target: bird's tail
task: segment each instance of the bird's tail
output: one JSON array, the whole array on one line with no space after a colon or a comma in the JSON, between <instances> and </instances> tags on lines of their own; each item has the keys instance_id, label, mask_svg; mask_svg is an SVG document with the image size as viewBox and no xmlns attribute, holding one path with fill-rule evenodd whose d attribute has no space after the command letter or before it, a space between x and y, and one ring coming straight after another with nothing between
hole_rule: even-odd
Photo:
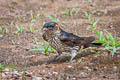
<instances>
[{"instance_id":1,"label":"bird's tail","mask_svg":"<svg viewBox=\"0 0 120 80\"><path fill-rule=\"evenodd\" d=\"M91 36L90 37L86 37L85 41L86 43L84 46L84 48L93 47L98 47L102 46L102 43L93 43L94 40L95 42L95 37Z\"/></svg>"}]
</instances>

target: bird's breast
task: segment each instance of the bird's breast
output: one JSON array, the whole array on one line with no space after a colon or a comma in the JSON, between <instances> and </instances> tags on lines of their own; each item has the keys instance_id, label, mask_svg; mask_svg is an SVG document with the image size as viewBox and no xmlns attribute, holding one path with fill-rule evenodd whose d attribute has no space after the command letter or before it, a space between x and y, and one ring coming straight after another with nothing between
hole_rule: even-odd
<instances>
[{"instance_id":1,"label":"bird's breast","mask_svg":"<svg viewBox=\"0 0 120 80\"><path fill-rule=\"evenodd\" d=\"M61 43L61 42L58 37L54 37L54 38L49 39L49 41L48 41L51 46L56 50L62 52L69 52L71 47L65 45Z\"/></svg>"}]
</instances>

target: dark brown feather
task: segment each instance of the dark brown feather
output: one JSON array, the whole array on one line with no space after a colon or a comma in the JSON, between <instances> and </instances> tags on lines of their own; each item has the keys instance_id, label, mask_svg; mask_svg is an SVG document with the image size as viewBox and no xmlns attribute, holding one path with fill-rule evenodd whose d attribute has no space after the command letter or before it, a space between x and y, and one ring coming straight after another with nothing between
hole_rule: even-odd
<instances>
[{"instance_id":1,"label":"dark brown feather","mask_svg":"<svg viewBox=\"0 0 120 80\"><path fill-rule=\"evenodd\" d=\"M75 46L83 46L87 47L88 44L92 43L95 39L93 36L89 37L80 37L75 35L71 33L66 32L62 30L61 29L61 33L60 38L61 42L65 44L66 45L74 47Z\"/></svg>"}]
</instances>

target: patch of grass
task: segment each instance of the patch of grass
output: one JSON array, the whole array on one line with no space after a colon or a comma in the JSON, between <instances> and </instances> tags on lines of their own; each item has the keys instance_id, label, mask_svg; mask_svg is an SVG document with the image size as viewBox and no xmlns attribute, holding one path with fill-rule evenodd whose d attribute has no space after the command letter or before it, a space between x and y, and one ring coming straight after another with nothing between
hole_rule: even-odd
<instances>
[{"instance_id":1,"label":"patch of grass","mask_svg":"<svg viewBox=\"0 0 120 80\"><path fill-rule=\"evenodd\" d=\"M16 70L17 70L17 66L16 68L13 64L5 65L0 64L0 72L3 72L5 68L10 68Z\"/></svg>"},{"instance_id":2,"label":"patch of grass","mask_svg":"<svg viewBox=\"0 0 120 80\"><path fill-rule=\"evenodd\" d=\"M112 55L113 57L114 55L117 51L118 50L120 49L120 41L117 41L116 33L113 35L110 33L106 31L106 35L103 35L103 34L102 30L99 34L98 32L98 36L99 40L94 41L94 43L101 43L106 46L105 47L104 49L110 51L111 51Z\"/></svg>"},{"instance_id":3,"label":"patch of grass","mask_svg":"<svg viewBox=\"0 0 120 80\"><path fill-rule=\"evenodd\" d=\"M70 16L76 15L79 11L79 8L73 8L69 10L65 8L63 12L61 12L65 15Z\"/></svg>"},{"instance_id":4,"label":"patch of grass","mask_svg":"<svg viewBox=\"0 0 120 80\"><path fill-rule=\"evenodd\" d=\"M96 25L99 21L99 19L96 19L92 17L92 15L85 11L83 11L85 15L89 20L90 25L91 23L91 28L93 32L97 35L98 39L99 40L94 41L94 43L102 43L104 46L104 50L112 51L111 52L113 57L114 55L117 51L118 50L120 49L120 41L117 41L116 33L113 35L107 31L104 32L107 34L104 35L102 31L99 32L97 31L95 25L96 27Z\"/></svg>"},{"instance_id":5,"label":"patch of grass","mask_svg":"<svg viewBox=\"0 0 120 80\"><path fill-rule=\"evenodd\" d=\"M9 64L5 66L15 70L19 70L18 69L14 64Z\"/></svg>"},{"instance_id":6,"label":"patch of grass","mask_svg":"<svg viewBox=\"0 0 120 80\"><path fill-rule=\"evenodd\" d=\"M36 41L35 47L37 47L31 50L38 51L43 51L45 55L48 55L48 52L54 52L54 50L50 45L46 45L44 39L43 41L43 45L41 47Z\"/></svg>"},{"instance_id":7,"label":"patch of grass","mask_svg":"<svg viewBox=\"0 0 120 80\"><path fill-rule=\"evenodd\" d=\"M17 25L16 29L17 27L16 35L20 36L19 35L23 32L23 26L21 25L18 27Z\"/></svg>"},{"instance_id":8,"label":"patch of grass","mask_svg":"<svg viewBox=\"0 0 120 80\"><path fill-rule=\"evenodd\" d=\"M53 15L45 14L45 17L49 18L51 21L55 22L59 22L59 19L58 19L56 14Z\"/></svg>"}]
</instances>

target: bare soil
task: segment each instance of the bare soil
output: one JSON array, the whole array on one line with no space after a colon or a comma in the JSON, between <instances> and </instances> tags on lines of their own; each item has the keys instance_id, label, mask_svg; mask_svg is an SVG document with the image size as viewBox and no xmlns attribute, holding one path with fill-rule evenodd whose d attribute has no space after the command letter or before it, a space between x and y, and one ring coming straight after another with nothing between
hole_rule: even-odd
<instances>
[{"instance_id":1,"label":"bare soil","mask_svg":"<svg viewBox=\"0 0 120 80\"><path fill-rule=\"evenodd\" d=\"M95 36L95 34L91 31L90 27L89 22L85 17L83 10L87 11L94 14L94 16L100 19L99 23L97 25L97 29L98 31L102 31L106 30L112 33L116 32L117 33L117 37L120 37L120 1L118 0L92 0L93 2L91 6L88 1L89 0L52 0L55 1L49 0L0 0L0 25L3 29L8 28L9 30L8 34L3 33L3 35L0 39L0 64L7 65L12 64L18 68L18 72L24 71L23 70L26 63L27 67L26 71L25 80L119 80L120 78L120 52L118 51L113 58L110 55L110 53L102 51L101 50L99 54L93 54L82 57L82 62L81 57L77 58L75 63L69 64L65 64L66 60L57 61L46 65L46 62L53 58L55 55L54 53L50 53L46 56L47 55L42 54L42 51L31 51L32 48L35 48L34 43L35 45L35 39L38 43L38 44L42 45L43 43L41 35L41 29L44 23L49 21L51 20L46 17L45 18L45 14L49 14L51 15L56 14L60 21L58 23L62 25L62 29L63 29L69 32L73 32L73 33L77 32L79 36L91 36L91 35ZM21 80L21 78L17 76L17 77L12 74L5 73L1 72L0 75L1 80ZM62 14L64 8L70 9L74 8L78 8L80 9L77 15L70 16ZM21 26L19 25L23 26L23 31L19 36L15 34L17 30L15 26ZM34 17L40 12L40 16L38 20L31 20L30 14L32 10L32 12ZM35 30L34 33L30 32L29 27L33 26ZM87 53L90 54L89 50Z\"/></svg>"}]
</instances>

